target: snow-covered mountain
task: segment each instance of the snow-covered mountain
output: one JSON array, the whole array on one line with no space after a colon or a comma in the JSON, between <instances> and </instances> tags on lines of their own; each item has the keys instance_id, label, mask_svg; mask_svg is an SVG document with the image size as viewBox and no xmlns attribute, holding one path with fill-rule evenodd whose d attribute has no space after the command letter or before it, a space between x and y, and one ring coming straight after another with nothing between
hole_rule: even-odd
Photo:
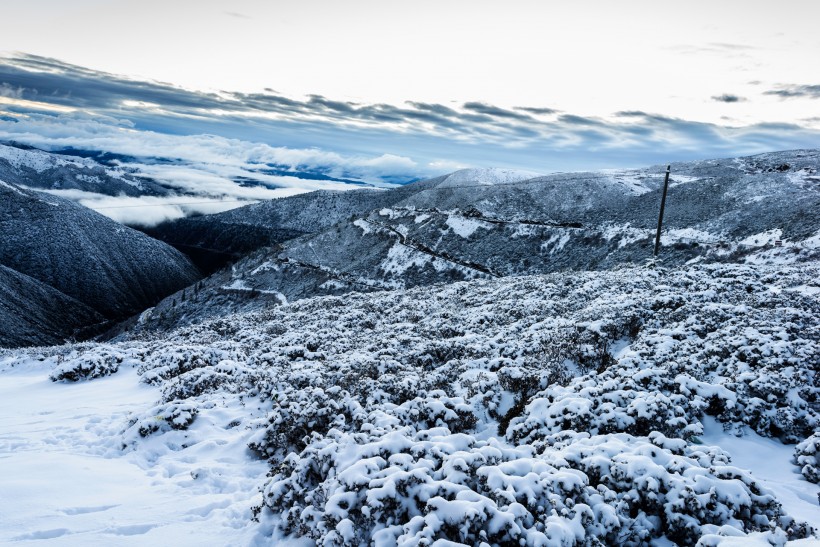
<instances>
[{"instance_id":1,"label":"snow-covered mountain","mask_svg":"<svg viewBox=\"0 0 820 547\"><path fill-rule=\"evenodd\" d=\"M565 174L529 178L529 173L469 170L391 190L333 194L315 193L280 199L214 216L192 219L202 230L181 229L180 234L196 234L187 244L218 248L223 233L233 234L226 243L231 249L246 225L267 235L253 240L255 245L266 240L275 246L261 249L203 281L194 299L173 295L142 320L142 328L166 328L233 311L259 308L317 295L399 288L452 281L569 270L609 269L624 263L641 263L651 257L665 165L645 169ZM820 150L799 150L742 158L673 164L662 238L664 263L672 267L691 261L742 261L782 255L781 260L800 261L816 256L820 221Z\"/></svg>"},{"instance_id":2,"label":"snow-covered mountain","mask_svg":"<svg viewBox=\"0 0 820 547\"><path fill-rule=\"evenodd\" d=\"M78 324L99 321L98 314L108 319L120 319L143 310L168 294L199 280L199 273L187 258L176 250L137 231L126 227L75 203L58 197L22 188L0 180L0 264L56 290L50 291L39 286L33 287L31 281L12 276L11 281L22 287L22 293L5 285L5 309L16 309L17 315L30 313L31 317L19 317L21 323L47 317L43 336L47 336L55 325L65 325L59 332L66 336ZM27 333L19 342L37 339L32 333ZM65 321L64 315L75 310L74 320ZM15 293L25 303L13 303ZM11 329L4 334L11 336Z\"/></svg>"},{"instance_id":3,"label":"snow-covered mountain","mask_svg":"<svg viewBox=\"0 0 820 547\"><path fill-rule=\"evenodd\" d=\"M326 229L351 216L364 214L374 208L392 205L402 194L401 189L388 192L380 189L359 189L343 191L321 190L286 198L269 200L216 214L190 217L167 222L144 231L149 234L186 252L212 252L218 262L223 257L221 264L230 259L235 259L262 247L273 246L297 237Z\"/></svg>"},{"instance_id":4,"label":"snow-covered mountain","mask_svg":"<svg viewBox=\"0 0 820 547\"><path fill-rule=\"evenodd\" d=\"M100 543L127 534L138 544L219 545L313 544L452 545L719 545L780 546L820 529L818 510L820 429L818 264L816 260L797 265L700 264L676 269L638 267L476 281L375 293L312 298L258 312L220 317L171 333L114 344L85 344L0 354L0 411L16 419L0 430L0 453L6 473L24 473L34 456L39 474L53 468L77 470L59 484L94 483L93 495L73 487L26 489L24 508L0 495L0 509L10 522L0 530L0 542L55 537L66 543ZM70 402L87 393L79 412ZM14 395L25 385L26 401Z\"/></svg>"},{"instance_id":5,"label":"snow-covered mountain","mask_svg":"<svg viewBox=\"0 0 820 547\"><path fill-rule=\"evenodd\" d=\"M471 168L459 170L447 176L440 183L436 184L436 188L453 188L476 185L486 186L487 185L506 184L536 178L539 174L531 171L495 168Z\"/></svg>"},{"instance_id":6,"label":"snow-covered mountain","mask_svg":"<svg viewBox=\"0 0 820 547\"><path fill-rule=\"evenodd\" d=\"M32 188L47 190L77 190L111 196L158 196L170 194L169 189L145 177L139 177L125 168L114 166L105 166L91 159L73 156L55 154L28 147L13 146L0 144L0 180Z\"/></svg>"},{"instance_id":7,"label":"snow-covered mountain","mask_svg":"<svg viewBox=\"0 0 820 547\"><path fill-rule=\"evenodd\" d=\"M322 190L290 197L265 201L217 214L186 218L168 222L148 231L152 235L183 249L197 248L208 249L230 255L244 254L264 246L275 245L300 236L320 232L352 217L364 215L371 211L393 206L422 192L438 188L448 188L516 182L538 176L532 172L495 169L464 169L448 175L388 190L372 189L337 191Z\"/></svg>"},{"instance_id":8,"label":"snow-covered mountain","mask_svg":"<svg viewBox=\"0 0 820 547\"><path fill-rule=\"evenodd\" d=\"M111 341L0 351L0 458L5 476L26 477L21 483L0 480L0 542L111 543L112 537L136 544L305 545L665 545L806 547L818 538L820 479L820 216L820 151L808 150L673 165L661 262L650 262L664 167L530 177L531 173L468 170L395 189L305 194L176 224L190 245L237 253L265 244L224 270L196 283L188 263L168 247L69 202L3 182L0 188L0 325L24 344L60 339L60 317L42 312L56 306L71 316L96 320L85 299L101 298L96 306L146 294L159 277L175 280L157 290L179 291L130 320ZM62 294L83 281L83 299ZM21 338L42 328L43 339Z\"/></svg>"}]
</instances>

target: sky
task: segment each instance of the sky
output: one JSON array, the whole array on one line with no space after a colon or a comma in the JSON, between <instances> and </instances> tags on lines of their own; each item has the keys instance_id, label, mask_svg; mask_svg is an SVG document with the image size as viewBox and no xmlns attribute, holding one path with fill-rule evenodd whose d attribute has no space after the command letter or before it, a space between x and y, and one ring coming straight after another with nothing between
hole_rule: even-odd
<instances>
[{"instance_id":1,"label":"sky","mask_svg":"<svg viewBox=\"0 0 820 547\"><path fill-rule=\"evenodd\" d=\"M2 0L4 17L0 20L0 140L13 140L52 150L70 146L148 157L171 157L204 164L226 161L267 161L375 183L407 182L470 166L520 168L544 173L627 167L818 146L820 135L819 2L803 0L582 1L398 1L127 0Z\"/></svg>"}]
</instances>

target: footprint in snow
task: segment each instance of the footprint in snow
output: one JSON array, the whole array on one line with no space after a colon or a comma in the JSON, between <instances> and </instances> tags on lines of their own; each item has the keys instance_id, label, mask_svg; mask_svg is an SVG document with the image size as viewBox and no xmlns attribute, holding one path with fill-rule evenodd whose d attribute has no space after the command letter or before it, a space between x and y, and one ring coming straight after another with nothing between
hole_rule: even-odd
<instances>
[{"instance_id":1,"label":"footprint in snow","mask_svg":"<svg viewBox=\"0 0 820 547\"><path fill-rule=\"evenodd\" d=\"M92 507L80 507L68 508L60 511L64 514L69 515L75 515L92 513L105 511L119 506L119 504L115 504L113 505L108 505Z\"/></svg>"}]
</instances>

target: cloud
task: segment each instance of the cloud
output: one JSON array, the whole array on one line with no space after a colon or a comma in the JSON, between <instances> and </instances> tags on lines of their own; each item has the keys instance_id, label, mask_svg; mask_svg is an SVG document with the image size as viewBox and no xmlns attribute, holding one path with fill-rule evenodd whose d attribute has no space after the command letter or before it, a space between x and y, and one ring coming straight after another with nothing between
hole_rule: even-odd
<instances>
[{"instance_id":1,"label":"cloud","mask_svg":"<svg viewBox=\"0 0 820 547\"><path fill-rule=\"evenodd\" d=\"M470 110L495 117L504 118L511 118L517 120L521 120L532 121L532 117L528 115L523 114L491 105L479 102L466 102L463 106L466 110Z\"/></svg>"},{"instance_id":2,"label":"cloud","mask_svg":"<svg viewBox=\"0 0 820 547\"><path fill-rule=\"evenodd\" d=\"M543 107L515 107L515 110L518 110L538 115L549 115L554 114L559 112L559 110Z\"/></svg>"},{"instance_id":3,"label":"cloud","mask_svg":"<svg viewBox=\"0 0 820 547\"><path fill-rule=\"evenodd\" d=\"M804 98L816 99L820 97L820 85L804 85L791 84L787 85L782 85L775 89L769 90L764 92L764 95L771 95L780 97L781 99Z\"/></svg>"},{"instance_id":4,"label":"cloud","mask_svg":"<svg viewBox=\"0 0 820 547\"><path fill-rule=\"evenodd\" d=\"M306 181L298 177L300 171L314 171L333 177L380 183L383 177L404 177L408 180L417 178L420 170L416 162L407 157L394 154L364 155L347 155L315 148L293 149L205 134L191 135L172 135L151 131L138 131L129 121L103 116L93 116L83 113L71 113L57 116L39 113L28 113L13 125L0 125L0 140L20 142L51 151L70 149L102 151L130 158L128 164L144 174L181 190L234 195L241 191L234 188L236 179L251 178L262 186L319 189L343 189L349 186L340 182L314 180L306 187ZM285 172L274 175L264 173L273 167ZM250 190L241 189L243 197ZM293 176L287 176L287 171L293 172ZM255 195L259 199L267 196Z\"/></svg>"},{"instance_id":5,"label":"cloud","mask_svg":"<svg viewBox=\"0 0 820 547\"><path fill-rule=\"evenodd\" d=\"M72 189L56 190L33 189L75 201L121 223L133 226L153 226L165 221L179 219L195 213L204 214L218 213L255 202L248 200L217 199L187 196L162 197L144 196L140 197L112 196Z\"/></svg>"},{"instance_id":6,"label":"cloud","mask_svg":"<svg viewBox=\"0 0 820 547\"><path fill-rule=\"evenodd\" d=\"M2 82L0 85L0 97L8 98L13 99L22 99L23 89L24 88L20 87L14 88L10 83L6 82Z\"/></svg>"},{"instance_id":7,"label":"cloud","mask_svg":"<svg viewBox=\"0 0 820 547\"><path fill-rule=\"evenodd\" d=\"M711 97L713 101L721 102L726 103L734 103L747 101L747 99L733 94L724 94L720 95Z\"/></svg>"},{"instance_id":8,"label":"cloud","mask_svg":"<svg viewBox=\"0 0 820 547\"><path fill-rule=\"evenodd\" d=\"M559 116L558 120L561 122L570 126L574 125L577 126L602 126L606 124L603 121L581 116L569 114L566 114Z\"/></svg>"},{"instance_id":9,"label":"cloud","mask_svg":"<svg viewBox=\"0 0 820 547\"><path fill-rule=\"evenodd\" d=\"M662 49L679 53L690 55L712 54L730 58L749 58L752 52L758 49L757 47L745 44L718 42L713 42L704 44L681 44L664 47Z\"/></svg>"},{"instance_id":10,"label":"cloud","mask_svg":"<svg viewBox=\"0 0 820 547\"><path fill-rule=\"evenodd\" d=\"M409 102L402 106L383 104L363 104L335 100L319 95L311 95L304 99L296 99L279 95L271 90L261 93L218 92L209 93L187 90L159 82L139 81L120 76L88 69L49 58L30 55L19 55L0 60L0 81L9 89L14 89L20 99L45 102L87 110L114 117L124 116L142 122L145 127L169 131L172 126L194 127L236 124L254 122L271 124L286 123L308 128L320 124L332 124L358 128L389 127L396 131L434 132L438 134L466 138L495 136L501 142L508 136L534 136L532 130L521 127L534 121L527 110L519 109L511 110L483 103L467 102L458 110L443 105ZM551 109L533 109L532 113L545 114Z\"/></svg>"},{"instance_id":11,"label":"cloud","mask_svg":"<svg viewBox=\"0 0 820 547\"><path fill-rule=\"evenodd\" d=\"M740 127L685 120L639 110L621 111L607 117L586 116L545 107L505 107L474 101L453 105L409 101L399 105L342 101L316 94L302 98L286 97L270 89L257 93L191 91L159 82L137 81L37 56L21 55L0 60L0 86L15 97L4 99L4 120L0 120L0 139L13 140L52 150L70 147L111 152L132 158L129 163L184 192L204 192L208 195L263 199L267 191L345 186L341 182L300 180L300 170L333 178L383 184L401 182L444 174L448 166L496 166L528 169L542 172L644 165L657 162L738 155L815 145L820 134L812 127L753 125ZM793 86L780 89L790 95L814 93L817 86ZM710 44L712 50L745 51L743 44ZM47 104L74 111L43 111L32 106ZM732 102L732 94L714 97L715 101Z\"/></svg>"}]
</instances>

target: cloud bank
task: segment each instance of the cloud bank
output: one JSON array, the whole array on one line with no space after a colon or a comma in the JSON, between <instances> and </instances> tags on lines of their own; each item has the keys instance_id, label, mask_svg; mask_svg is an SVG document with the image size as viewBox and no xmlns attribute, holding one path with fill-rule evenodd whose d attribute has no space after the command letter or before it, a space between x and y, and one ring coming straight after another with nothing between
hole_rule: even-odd
<instances>
[{"instance_id":1,"label":"cloud bank","mask_svg":"<svg viewBox=\"0 0 820 547\"><path fill-rule=\"evenodd\" d=\"M820 98L820 85L801 85L792 84L788 85L782 85L775 89L764 92L764 94L777 96L783 99L805 98L816 99Z\"/></svg>"},{"instance_id":2,"label":"cloud bank","mask_svg":"<svg viewBox=\"0 0 820 547\"><path fill-rule=\"evenodd\" d=\"M525 105L507 108L481 102L442 104L409 101L401 105L357 103L313 95L299 99L283 96L269 89L259 93L205 92L182 89L170 84L135 80L64 63L54 59L21 54L0 60L0 140L13 140L52 150L69 147L112 152L130 157L160 177L165 176L187 191L211 187L207 177L196 179L192 173L170 167L175 160L198 172L233 181L250 175L259 185L274 188L305 188L305 179L285 180L274 178L286 172L312 171L330 178L378 183L399 183L444 173L453 165L513 167L545 172L635 166L708 157L730 156L817 145L820 132L810 126L763 123L743 126L717 125L634 110L614 113L606 118L588 117L542 105ZM790 99L820 97L817 85L793 85L762 92ZM734 103L752 99L729 94L713 96L712 101ZM714 48L728 49L732 44L713 44Z\"/></svg>"},{"instance_id":3,"label":"cloud bank","mask_svg":"<svg viewBox=\"0 0 820 547\"><path fill-rule=\"evenodd\" d=\"M254 201L192 197L179 196L165 197L143 196L138 197L118 196L110 196L73 189L57 190L34 189L75 201L108 217L127 225L150 227L169 220L174 220L196 214L209 214L222 212ZM284 192L275 197L284 197L290 193Z\"/></svg>"}]
</instances>

